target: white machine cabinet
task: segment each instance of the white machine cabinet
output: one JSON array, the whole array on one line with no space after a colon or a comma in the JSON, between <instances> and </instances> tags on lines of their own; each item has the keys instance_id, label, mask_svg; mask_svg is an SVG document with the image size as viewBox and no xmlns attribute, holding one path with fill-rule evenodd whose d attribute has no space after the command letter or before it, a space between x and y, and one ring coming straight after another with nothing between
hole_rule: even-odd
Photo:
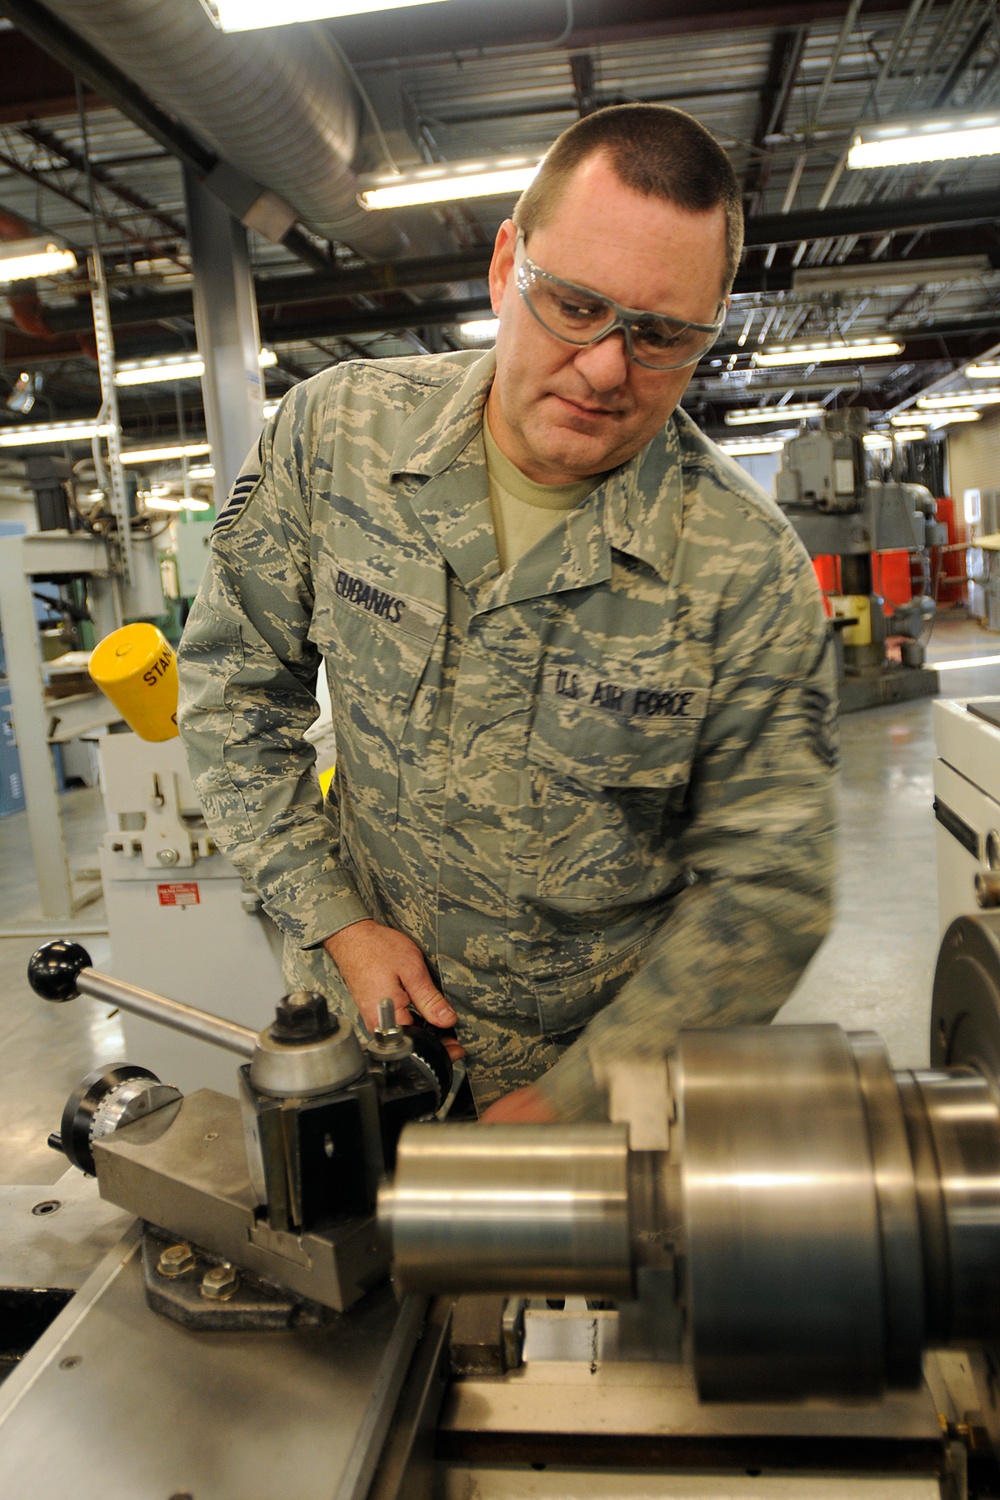
<instances>
[{"instance_id":1,"label":"white machine cabinet","mask_svg":"<svg viewBox=\"0 0 1000 1500\"><path fill-rule=\"evenodd\" d=\"M180 739L151 744L132 734L108 735L101 747L103 792L108 825L100 855L114 976L143 988L175 998L259 1030L272 1021L276 1003L283 993L280 934L228 860L212 843L186 765ZM128 1061L142 1064L186 1093L208 1087L234 1096L239 1057L132 1015L122 1015Z\"/></svg>"},{"instance_id":2,"label":"white machine cabinet","mask_svg":"<svg viewBox=\"0 0 1000 1500\"><path fill-rule=\"evenodd\" d=\"M985 697L968 700L938 701L933 704L936 755L934 777L939 915L942 935L953 919L976 911L979 906L975 885L976 875L1000 871L1000 697Z\"/></svg>"}]
</instances>

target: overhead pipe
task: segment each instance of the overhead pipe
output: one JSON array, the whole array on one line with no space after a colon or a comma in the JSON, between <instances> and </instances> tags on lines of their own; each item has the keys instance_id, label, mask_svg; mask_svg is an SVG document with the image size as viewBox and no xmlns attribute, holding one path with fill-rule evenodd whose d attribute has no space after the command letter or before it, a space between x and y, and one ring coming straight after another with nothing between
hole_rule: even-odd
<instances>
[{"instance_id":1,"label":"overhead pipe","mask_svg":"<svg viewBox=\"0 0 1000 1500\"><path fill-rule=\"evenodd\" d=\"M416 247L392 220L359 207L354 164L360 137L361 102L335 47L318 28L301 26L249 33L222 34L195 0L49 0L44 8L27 0L16 0L11 14L45 47L45 17L50 14L140 88L191 132L207 185L225 199L240 190L235 174L277 196L292 212L282 231L272 236L283 241L294 217L320 236L345 243L367 259L391 259L417 248L423 254L444 250L449 242L435 224L424 244ZM260 210L273 221L284 205L271 201ZM254 219L236 211L254 229Z\"/></svg>"}]
</instances>

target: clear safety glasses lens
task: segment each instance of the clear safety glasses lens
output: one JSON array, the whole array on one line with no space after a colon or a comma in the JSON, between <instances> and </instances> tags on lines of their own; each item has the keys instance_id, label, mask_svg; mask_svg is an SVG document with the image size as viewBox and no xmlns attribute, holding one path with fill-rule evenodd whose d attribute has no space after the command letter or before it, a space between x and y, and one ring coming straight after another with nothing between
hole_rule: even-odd
<instances>
[{"instance_id":1,"label":"clear safety glasses lens","mask_svg":"<svg viewBox=\"0 0 1000 1500\"><path fill-rule=\"evenodd\" d=\"M529 260L519 240L515 267L517 288L522 298L538 322L559 339L574 345L585 346L598 341L619 327L623 330L629 352L635 363L649 368L666 370L680 368L695 362L709 350L718 337L724 321L724 312L713 325L698 325L679 321L663 315L626 308L587 289L556 277L542 270Z\"/></svg>"}]
</instances>

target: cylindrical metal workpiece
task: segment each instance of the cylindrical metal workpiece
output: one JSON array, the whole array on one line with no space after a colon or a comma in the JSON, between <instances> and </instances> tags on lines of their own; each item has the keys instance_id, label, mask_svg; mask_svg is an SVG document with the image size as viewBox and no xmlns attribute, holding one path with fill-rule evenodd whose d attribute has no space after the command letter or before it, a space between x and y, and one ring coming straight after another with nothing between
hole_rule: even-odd
<instances>
[{"instance_id":1,"label":"cylindrical metal workpiece","mask_svg":"<svg viewBox=\"0 0 1000 1500\"><path fill-rule=\"evenodd\" d=\"M78 992L233 1052L247 1059L252 1058L257 1042L257 1034L248 1027L210 1014L188 1005L85 968L77 974L76 985Z\"/></svg>"},{"instance_id":2,"label":"cylindrical metal workpiece","mask_svg":"<svg viewBox=\"0 0 1000 1500\"><path fill-rule=\"evenodd\" d=\"M683 1138L681 1182L686 1236L686 1276L695 1371L700 1394L706 1399L793 1398L802 1394L874 1394L886 1381L886 1334L879 1210L865 1108L848 1037L835 1026L769 1027L681 1033L677 1046L675 1084ZM919 1256L914 1217L912 1255Z\"/></svg>"},{"instance_id":3,"label":"cylindrical metal workpiece","mask_svg":"<svg viewBox=\"0 0 1000 1500\"><path fill-rule=\"evenodd\" d=\"M626 1128L614 1125L528 1126L438 1124L409 1126L401 1136L394 1184L379 1193L379 1215L391 1228L396 1276L407 1291L443 1292L577 1293L629 1297L632 1283L628 1207L628 1153Z\"/></svg>"},{"instance_id":4,"label":"cylindrical metal workpiece","mask_svg":"<svg viewBox=\"0 0 1000 1500\"><path fill-rule=\"evenodd\" d=\"M913 1075L924 1105L936 1161L937 1192L947 1248L942 1260L945 1270L939 1290L940 1304L931 1314L940 1341L994 1344L1000 1336L1000 1277L997 1272L1000 1232L1000 1109L990 1082L970 1068L953 1068L949 1073L919 1072Z\"/></svg>"}]
</instances>

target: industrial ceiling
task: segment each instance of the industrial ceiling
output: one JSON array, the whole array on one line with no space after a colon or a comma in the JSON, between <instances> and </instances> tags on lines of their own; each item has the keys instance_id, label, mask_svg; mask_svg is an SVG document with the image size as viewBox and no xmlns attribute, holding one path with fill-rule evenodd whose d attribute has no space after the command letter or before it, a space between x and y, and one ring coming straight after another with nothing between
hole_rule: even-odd
<instances>
[{"instance_id":1,"label":"industrial ceiling","mask_svg":"<svg viewBox=\"0 0 1000 1500\"><path fill-rule=\"evenodd\" d=\"M356 204L356 175L387 166L543 151L577 117L610 102L655 101L682 106L725 143L744 186L749 240L725 331L694 378L684 403L710 433L723 432L726 411L800 401L898 411L930 387L962 383L961 370L1000 344L1000 170L997 156L858 172L844 168L850 133L861 120L1000 109L1000 14L995 0L823 0L792 4L723 0L508 0L501 6L466 0L223 37L198 0L0 1L0 212L0 239L55 234L76 251L82 270L74 277L18 284L0 302L0 425L22 420L2 405L22 373L43 376L32 421L92 417L101 403L85 263L96 247L105 263L119 361L195 348L183 168L231 195L250 180L295 221L277 244L253 232L251 250L263 342L279 355L267 378L269 396L337 360L463 346L458 320L487 309L485 274L493 238L513 199L496 198L368 216ZM126 442L204 430L198 381L120 390ZM864 340L878 334L904 346L894 358L761 370L751 364L754 352L780 342ZM928 264L965 257L961 271Z\"/></svg>"}]
</instances>

